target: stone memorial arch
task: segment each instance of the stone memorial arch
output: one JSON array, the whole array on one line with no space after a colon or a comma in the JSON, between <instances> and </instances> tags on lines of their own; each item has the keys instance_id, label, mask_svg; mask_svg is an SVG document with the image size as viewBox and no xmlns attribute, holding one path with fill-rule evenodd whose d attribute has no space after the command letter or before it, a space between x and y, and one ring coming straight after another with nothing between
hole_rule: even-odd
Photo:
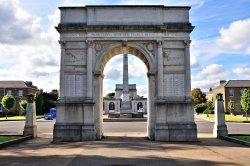
<instances>
[{"instance_id":1,"label":"stone memorial arch","mask_svg":"<svg viewBox=\"0 0 250 166\"><path fill-rule=\"evenodd\" d=\"M103 135L102 125L103 121L102 117L103 111L103 71L106 64L113 56L120 54L133 54L142 60L147 67L148 71L148 111L147 132L149 139L159 141L197 141L197 129L194 120L193 104L191 97L190 64L190 34L194 28L189 21L189 13L190 7L171 7L161 6L96 6L74 7L60 7L61 14L61 18L60 22L56 28L60 35L61 55L60 78L60 96L57 106L57 117L53 133L53 139L55 142L62 141L75 141L94 140L101 139Z\"/></svg>"}]
</instances>

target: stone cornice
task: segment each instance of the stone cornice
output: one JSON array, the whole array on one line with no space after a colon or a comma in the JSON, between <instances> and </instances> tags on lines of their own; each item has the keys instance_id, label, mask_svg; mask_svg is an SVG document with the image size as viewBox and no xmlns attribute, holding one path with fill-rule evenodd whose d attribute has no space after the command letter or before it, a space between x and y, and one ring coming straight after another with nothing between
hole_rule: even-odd
<instances>
[{"instance_id":1,"label":"stone cornice","mask_svg":"<svg viewBox=\"0 0 250 166\"><path fill-rule=\"evenodd\" d=\"M104 30L154 30L175 32L192 32L192 31L194 28L191 23L165 23L162 25L88 25L84 23L60 23L56 28L58 32L62 32L66 30L68 31L69 30L93 31Z\"/></svg>"}]
</instances>

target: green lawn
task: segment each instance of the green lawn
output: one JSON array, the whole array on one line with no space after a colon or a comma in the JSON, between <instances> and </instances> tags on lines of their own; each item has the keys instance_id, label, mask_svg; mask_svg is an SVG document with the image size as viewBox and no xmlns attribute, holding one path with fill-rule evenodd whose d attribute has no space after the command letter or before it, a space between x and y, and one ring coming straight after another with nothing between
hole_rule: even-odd
<instances>
[{"instance_id":1,"label":"green lawn","mask_svg":"<svg viewBox=\"0 0 250 166\"><path fill-rule=\"evenodd\" d=\"M25 116L10 116L12 117L7 117L7 119L4 117L0 117L0 121L9 121L7 120L16 121L20 121L25 120ZM40 119L44 117L43 115L38 115L37 114L36 119Z\"/></svg>"},{"instance_id":2,"label":"green lawn","mask_svg":"<svg viewBox=\"0 0 250 166\"><path fill-rule=\"evenodd\" d=\"M232 137L243 141L250 142L250 136L232 136Z\"/></svg>"},{"instance_id":3,"label":"green lawn","mask_svg":"<svg viewBox=\"0 0 250 166\"><path fill-rule=\"evenodd\" d=\"M231 116L227 114L225 116L225 120L228 122L239 122L246 121L246 118L241 116L235 116L231 115ZM210 118L214 118L215 115L213 114L208 114L209 119ZM248 118L248 122L250 122L250 118ZM204 118L206 115L207 114L203 114Z\"/></svg>"},{"instance_id":4,"label":"green lawn","mask_svg":"<svg viewBox=\"0 0 250 166\"><path fill-rule=\"evenodd\" d=\"M17 136L0 136L0 143L6 142L12 140L13 140L19 137Z\"/></svg>"}]
</instances>

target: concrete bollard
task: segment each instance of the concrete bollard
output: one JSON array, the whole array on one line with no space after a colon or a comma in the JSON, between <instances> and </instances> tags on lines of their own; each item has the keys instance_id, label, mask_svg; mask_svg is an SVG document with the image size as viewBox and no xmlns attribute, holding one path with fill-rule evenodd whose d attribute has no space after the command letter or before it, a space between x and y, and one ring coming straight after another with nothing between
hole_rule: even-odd
<instances>
[{"instance_id":1,"label":"concrete bollard","mask_svg":"<svg viewBox=\"0 0 250 166\"><path fill-rule=\"evenodd\" d=\"M214 111L215 115L215 122L213 132L213 136L217 138L221 136L227 136L228 134L227 125L226 127L225 120L224 103L222 96L222 94L220 93L218 94L217 94L215 103L215 107Z\"/></svg>"},{"instance_id":2,"label":"concrete bollard","mask_svg":"<svg viewBox=\"0 0 250 166\"><path fill-rule=\"evenodd\" d=\"M23 134L25 136L32 135L33 137L37 137L37 133L36 116L36 106L34 100L34 96L33 94L29 94L28 97L28 102L26 108L26 117L24 129Z\"/></svg>"}]
</instances>

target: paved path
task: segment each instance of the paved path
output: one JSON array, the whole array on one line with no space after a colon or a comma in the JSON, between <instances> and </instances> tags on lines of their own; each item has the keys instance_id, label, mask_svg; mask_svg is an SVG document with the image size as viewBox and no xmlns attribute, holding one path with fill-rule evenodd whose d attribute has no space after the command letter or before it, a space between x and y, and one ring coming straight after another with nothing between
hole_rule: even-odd
<instances>
[{"instance_id":1,"label":"paved path","mask_svg":"<svg viewBox=\"0 0 250 166\"><path fill-rule=\"evenodd\" d=\"M213 124L214 123L205 121L202 119L196 119L199 133L199 142L189 143L178 143L156 142L147 140L145 137L146 128L145 123L141 122L133 123L105 123L103 128L107 127L105 133L106 137L100 141L94 141L66 143L52 144L52 127L54 122L39 122L40 133L40 137L29 141L0 150L0 165L6 165L11 166L21 165L72 166L76 166L80 165L85 166L93 166L97 165L106 166L135 166L140 165L145 166L164 165L162 166L188 165L192 166L199 165L205 166L224 165L250 165L250 148L233 143L217 139L212 138L211 132ZM22 131L22 122L15 123L11 122L1 122L0 126L5 125L6 128L19 124L19 132ZM127 129L126 133L120 132L115 126L119 126L123 129ZM133 129L127 130L132 127L128 124L135 126Z\"/></svg>"},{"instance_id":2,"label":"paved path","mask_svg":"<svg viewBox=\"0 0 250 166\"><path fill-rule=\"evenodd\" d=\"M147 123L145 122L104 122L104 135L109 135L116 132L116 136L128 136L128 133L133 133L134 135L137 134L141 136L145 136L147 131ZM22 134L24 125L23 121L14 122L16 121L9 121L7 122L0 122L0 134ZM230 122L232 123L227 123L228 129L230 134L239 134L241 133L250 134L250 123L234 123ZM38 134L41 135L51 135L52 137L53 130L53 126L55 122L56 121L50 121L38 120L37 122L38 130ZM195 120L197 125L198 131L198 133L212 133L214 123L203 118L197 118L197 116Z\"/></svg>"},{"instance_id":3,"label":"paved path","mask_svg":"<svg viewBox=\"0 0 250 166\"><path fill-rule=\"evenodd\" d=\"M28 141L20 145L16 145L5 149L0 150L0 165L27 165L66 166L111 166L134 166L138 165L147 166L156 166L160 165L164 166L187 165L193 166L198 165L206 166L223 165L227 166L232 165L250 165L250 148L245 147L232 143L208 137L206 138L199 138L200 142L192 143L174 143L156 142L150 141L144 138L132 137L107 137L100 141L95 141L79 142L54 144L50 143L51 138L39 138Z\"/></svg>"}]
</instances>

